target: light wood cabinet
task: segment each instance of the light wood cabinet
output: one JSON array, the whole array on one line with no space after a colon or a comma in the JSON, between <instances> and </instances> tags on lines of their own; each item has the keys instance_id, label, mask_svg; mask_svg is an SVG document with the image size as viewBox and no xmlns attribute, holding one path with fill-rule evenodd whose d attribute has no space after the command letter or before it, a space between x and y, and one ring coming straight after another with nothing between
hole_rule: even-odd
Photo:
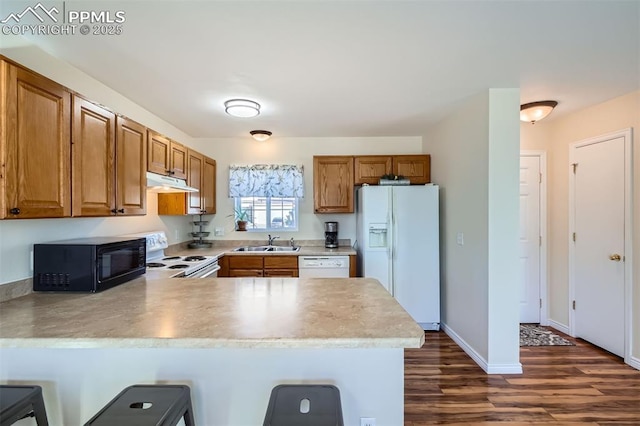
<instances>
[{"instance_id":1,"label":"light wood cabinet","mask_svg":"<svg viewBox=\"0 0 640 426\"><path fill-rule=\"evenodd\" d=\"M205 214L216 214L216 178L217 168L215 160L205 156L204 159L204 167L202 175L201 200L202 205L201 208Z\"/></svg>"},{"instance_id":2,"label":"light wood cabinet","mask_svg":"<svg viewBox=\"0 0 640 426\"><path fill-rule=\"evenodd\" d=\"M228 256L228 277L263 277L263 256Z\"/></svg>"},{"instance_id":3,"label":"light wood cabinet","mask_svg":"<svg viewBox=\"0 0 640 426\"><path fill-rule=\"evenodd\" d=\"M400 175L408 179L411 184L425 184L430 182L430 155L389 155L387 156L358 156L354 157L354 164L355 176L354 181L355 185L369 184L374 185L378 184L381 177L386 174L391 174Z\"/></svg>"},{"instance_id":4,"label":"light wood cabinet","mask_svg":"<svg viewBox=\"0 0 640 426\"><path fill-rule=\"evenodd\" d=\"M169 175L171 171L170 168L170 150L171 140L148 128L148 132L147 169L150 172L157 173L163 175Z\"/></svg>"},{"instance_id":5,"label":"light wood cabinet","mask_svg":"<svg viewBox=\"0 0 640 426\"><path fill-rule=\"evenodd\" d=\"M199 189L199 192L191 193L158 193L158 215L212 214L216 212L216 205L215 200L216 194L215 190L216 186L216 161L195 151L189 149L187 155L187 181L188 185Z\"/></svg>"},{"instance_id":6,"label":"light wood cabinet","mask_svg":"<svg viewBox=\"0 0 640 426\"><path fill-rule=\"evenodd\" d=\"M298 256L264 256L264 267L263 276L268 277L298 277Z\"/></svg>"},{"instance_id":7,"label":"light wood cabinet","mask_svg":"<svg viewBox=\"0 0 640 426\"><path fill-rule=\"evenodd\" d=\"M170 148L170 176L181 179L187 179L188 161L187 148L184 146L172 140L171 139Z\"/></svg>"},{"instance_id":8,"label":"light wood cabinet","mask_svg":"<svg viewBox=\"0 0 640 426\"><path fill-rule=\"evenodd\" d=\"M148 131L148 148L147 171L182 179L187 179L187 169L188 165L187 152L187 148L183 145L164 136L150 129Z\"/></svg>"},{"instance_id":9,"label":"light wood cabinet","mask_svg":"<svg viewBox=\"0 0 640 426\"><path fill-rule=\"evenodd\" d=\"M354 181L355 185L369 184L372 185L378 184L381 176L392 173L392 156L356 156L354 159L354 164L355 176Z\"/></svg>"},{"instance_id":10,"label":"light wood cabinet","mask_svg":"<svg viewBox=\"0 0 640 426\"><path fill-rule=\"evenodd\" d=\"M430 173L430 155L399 155L397 156L393 156L393 174L397 175L401 175L409 179L411 184L426 184L431 182Z\"/></svg>"},{"instance_id":11,"label":"light wood cabinet","mask_svg":"<svg viewBox=\"0 0 640 426\"><path fill-rule=\"evenodd\" d=\"M146 215L146 197L147 193L146 172L147 138L146 127L132 120L119 116L116 120L116 206L119 214L130 215Z\"/></svg>"},{"instance_id":12,"label":"light wood cabinet","mask_svg":"<svg viewBox=\"0 0 640 426\"><path fill-rule=\"evenodd\" d=\"M73 201L72 216L142 215L146 213L146 129L140 124L122 117L118 117L113 113L74 94L73 101L73 140L72 151Z\"/></svg>"},{"instance_id":13,"label":"light wood cabinet","mask_svg":"<svg viewBox=\"0 0 640 426\"><path fill-rule=\"evenodd\" d=\"M1 81L0 102L0 199L1 207L0 218L43 218L66 217L71 215L70 145L71 121L71 93L62 86L48 79L2 60L0 64Z\"/></svg>"},{"instance_id":14,"label":"light wood cabinet","mask_svg":"<svg viewBox=\"0 0 640 426\"><path fill-rule=\"evenodd\" d=\"M251 255L235 256L231 255L222 257L219 263L221 268L218 274L219 277L298 277L298 256L274 256Z\"/></svg>"},{"instance_id":15,"label":"light wood cabinet","mask_svg":"<svg viewBox=\"0 0 640 426\"><path fill-rule=\"evenodd\" d=\"M186 214L198 214L202 213L202 182L204 167L204 156L197 152L189 149L187 155L187 184L198 189L198 192L188 193L185 194L186 198Z\"/></svg>"},{"instance_id":16,"label":"light wood cabinet","mask_svg":"<svg viewBox=\"0 0 640 426\"><path fill-rule=\"evenodd\" d=\"M314 179L314 209L315 213L354 213L354 158L351 156L314 156L314 167L313 171Z\"/></svg>"},{"instance_id":17,"label":"light wood cabinet","mask_svg":"<svg viewBox=\"0 0 640 426\"><path fill-rule=\"evenodd\" d=\"M80 97L73 95L73 138L72 153L73 199L72 216L108 216L116 213L115 198L115 114Z\"/></svg>"}]
</instances>

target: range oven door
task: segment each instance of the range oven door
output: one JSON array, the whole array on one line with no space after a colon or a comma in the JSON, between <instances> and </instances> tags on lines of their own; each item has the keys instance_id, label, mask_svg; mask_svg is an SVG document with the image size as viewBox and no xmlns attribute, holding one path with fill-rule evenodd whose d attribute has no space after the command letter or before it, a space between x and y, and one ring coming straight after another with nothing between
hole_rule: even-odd
<instances>
[{"instance_id":1,"label":"range oven door","mask_svg":"<svg viewBox=\"0 0 640 426\"><path fill-rule=\"evenodd\" d=\"M217 273L221 268L218 264L217 259L216 261L203 267L200 269L193 272L189 274L181 274L175 277L180 278L213 278L217 277Z\"/></svg>"}]
</instances>

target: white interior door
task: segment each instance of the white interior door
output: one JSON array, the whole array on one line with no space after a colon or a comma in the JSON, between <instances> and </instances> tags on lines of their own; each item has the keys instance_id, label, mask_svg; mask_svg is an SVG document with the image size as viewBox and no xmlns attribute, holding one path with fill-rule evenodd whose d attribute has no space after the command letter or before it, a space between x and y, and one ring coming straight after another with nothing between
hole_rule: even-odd
<instances>
[{"instance_id":1,"label":"white interior door","mask_svg":"<svg viewBox=\"0 0 640 426\"><path fill-rule=\"evenodd\" d=\"M541 236L540 215L540 194L541 172L539 156L520 156L520 233L519 237L520 247L521 279L519 283L520 289L520 323L540 323L541 304L540 255L541 250L540 243Z\"/></svg>"},{"instance_id":2,"label":"white interior door","mask_svg":"<svg viewBox=\"0 0 640 426\"><path fill-rule=\"evenodd\" d=\"M624 137L615 137L575 147L572 153L575 166L574 179L574 221L575 231L573 275L574 279L575 311L574 316L576 337L580 337L617 355L624 357L625 331L625 271L624 267L625 229L625 146Z\"/></svg>"}]
</instances>

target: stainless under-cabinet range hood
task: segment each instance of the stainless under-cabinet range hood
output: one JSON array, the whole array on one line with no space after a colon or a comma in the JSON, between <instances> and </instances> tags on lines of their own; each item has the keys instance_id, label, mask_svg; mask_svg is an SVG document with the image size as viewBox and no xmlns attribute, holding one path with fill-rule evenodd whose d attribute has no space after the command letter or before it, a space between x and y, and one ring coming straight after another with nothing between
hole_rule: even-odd
<instances>
[{"instance_id":1,"label":"stainless under-cabinet range hood","mask_svg":"<svg viewBox=\"0 0 640 426\"><path fill-rule=\"evenodd\" d=\"M147 172L147 187L150 191L159 193L184 192L199 192L197 188L188 186L185 180L167 176L160 175L152 172Z\"/></svg>"}]
</instances>

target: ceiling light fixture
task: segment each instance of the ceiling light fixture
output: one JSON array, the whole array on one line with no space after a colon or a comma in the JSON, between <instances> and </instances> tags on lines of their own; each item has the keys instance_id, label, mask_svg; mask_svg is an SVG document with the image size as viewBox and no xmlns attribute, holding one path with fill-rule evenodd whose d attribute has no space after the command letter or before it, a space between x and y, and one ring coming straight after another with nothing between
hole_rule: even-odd
<instances>
[{"instance_id":1,"label":"ceiling light fixture","mask_svg":"<svg viewBox=\"0 0 640 426\"><path fill-rule=\"evenodd\" d=\"M256 102L250 100L244 99L231 99L224 102L225 110L226 113L235 117L248 118L254 117L260 114L260 105Z\"/></svg>"},{"instance_id":2,"label":"ceiling light fixture","mask_svg":"<svg viewBox=\"0 0 640 426\"><path fill-rule=\"evenodd\" d=\"M549 115L556 106L557 106L558 102L549 100L543 101L529 103L521 105L520 112L520 120L525 122L529 122L533 124Z\"/></svg>"},{"instance_id":3,"label":"ceiling light fixture","mask_svg":"<svg viewBox=\"0 0 640 426\"><path fill-rule=\"evenodd\" d=\"M272 132L264 130L254 130L250 131L251 136L257 141L263 142L267 140L271 137L272 133Z\"/></svg>"}]
</instances>

